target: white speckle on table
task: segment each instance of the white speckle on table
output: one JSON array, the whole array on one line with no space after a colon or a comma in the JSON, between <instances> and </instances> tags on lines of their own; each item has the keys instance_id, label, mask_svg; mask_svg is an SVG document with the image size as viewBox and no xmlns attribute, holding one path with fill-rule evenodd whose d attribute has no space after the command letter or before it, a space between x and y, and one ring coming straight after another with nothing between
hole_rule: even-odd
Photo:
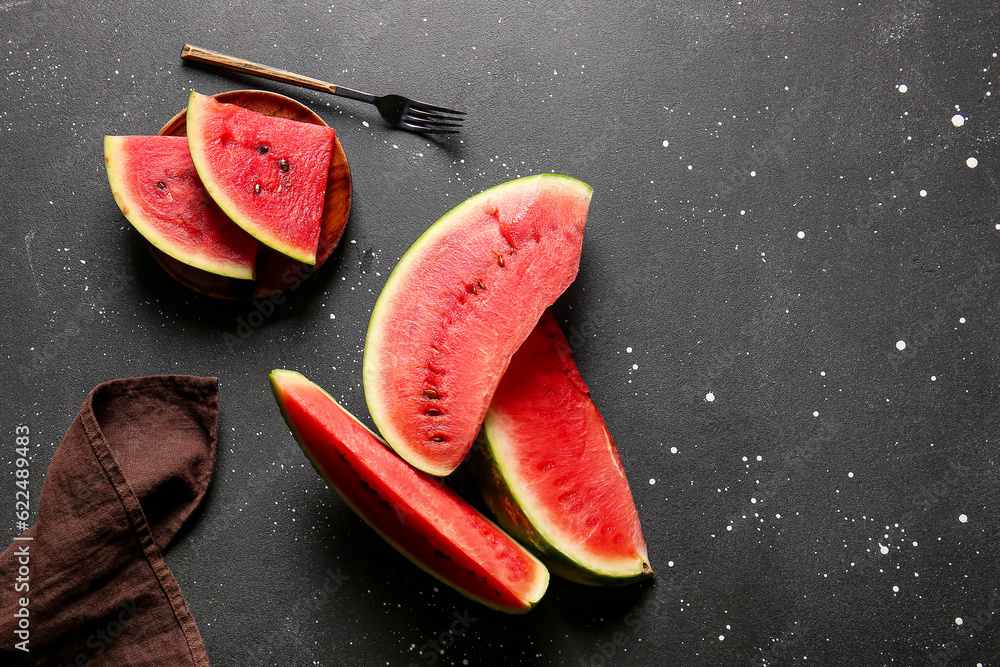
<instances>
[{"instance_id":1,"label":"white speckle on table","mask_svg":"<svg viewBox=\"0 0 1000 667\"><path fill-rule=\"evenodd\" d=\"M678 453L678 449L676 446L672 446L670 449L670 453L672 454L676 454Z\"/></svg>"},{"instance_id":2,"label":"white speckle on table","mask_svg":"<svg viewBox=\"0 0 1000 667\"><path fill-rule=\"evenodd\" d=\"M627 353L631 353L633 352L633 348L630 346L625 348Z\"/></svg>"},{"instance_id":3,"label":"white speckle on table","mask_svg":"<svg viewBox=\"0 0 1000 667\"><path fill-rule=\"evenodd\" d=\"M966 323L966 318L964 317L960 317L959 320L959 322L963 324Z\"/></svg>"},{"instance_id":4,"label":"white speckle on table","mask_svg":"<svg viewBox=\"0 0 1000 667\"><path fill-rule=\"evenodd\" d=\"M705 400L708 402L712 402L715 400L715 396L713 392L708 392L705 396Z\"/></svg>"},{"instance_id":5,"label":"white speckle on table","mask_svg":"<svg viewBox=\"0 0 1000 667\"><path fill-rule=\"evenodd\" d=\"M908 90L908 86L905 84L898 84L896 87L900 93L906 93Z\"/></svg>"},{"instance_id":6,"label":"white speckle on table","mask_svg":"<svg viewBox=\"0 0 1000 667\"><path fill-rule=\"evenodd\" d=\"M966 161L966 165L970 168L975 168L978 166L978 162L977 158L973 157L969 157Z\"/></svg>"},{"instance_id":7,"label":"white speckle on table","mask_svg":"<svg viewBox=\"0 0 1000 667\"><path fill-rule=\"evenodd\" d=\"M894 585L892 588L893 591L897 593L901 590L900 589L898 585Z\"/></svg>"},{"instance_id":8,"label":"white speckle on table","mask_svg":"<svg viewBox=\"0 0 1000 667\"><path fill-rule=\"evenodd\" d=\"M852 472L848 472L848 476L849 478L853 478L854 477L854 473Z\"/></svg>"},{"instance_id":9,"label":"white speckle on table","mask_svg":"<svg viewBox=\"0 0 1000 667\"><path fill-rule=\"evenodd\" d=\"M954 622L955 622L956 625L963 625L964 621L961 617L956 617Z\"/></svg>"},{"instance_id":10,"label":"white speckle on table","mask_svg":"<svg viewBox=\"0 0 1000 667\"><path fill-rule=\"evenodd\" d=\"M902 340L898 340L895 345L897 349L897 350L903 351L906 347L906 342Z\"/></svg>"},{"instance_id":11,"label":"white speckle on table","mask_svg":"<svg viewBox=\"0 0 1000 667\"><path fill-rule=\"evenodd\" d=\"M651 485L655 485L656 481L655 478L650 478L649 483Z\"/></svg>"},{"instance_id":12,"label":"white speckle on table","mask_svg":"<svg viewBox=\"0 0 1000 667\"><path fill-rule=\"evenodd\" d=\"M669 146L669 140L663 140L662 142L662 146L665 147L665 148Z\"/></svg>"},{"instance_id":13,"label":"white speckle on table","mask_svg":"<svg viewBox=\"0 0 1000 667\"><path fill-rule=\"evenodd\" d=\"M889 547L885 546L880 543L879 545L880 551L881 554L885 555L889 553Z\"/></svg>"},{"instance_id":14,"label":"white speckle on table","mask_svg":"<svg viewBox=\"0 0 1000 667\"><path fill-rule=\"evenodd\" d=\"M921 189L923 190L920 190L919 194L921 197L925 197L928 195L928 191L925 189Z\"/></svg>"},{"instance_id":15,"label":"white speckle on table","mask_svg":"<svg viewBox=\"0 0 1000 667\"><path fill-rule=\"evenodd\" d=\"M967 515L963 513L964 514L960 514L958 518L959 522L963 523L967 523L969 519Z\"/></svg>"},{"instance_id":16,"label":"white speckle on table","mask_svg":"<svg viewBox=\"0 0 1000 667\"><path fill-rule=\"evenodd\" d=\"M797 232L797 238L802 239L806 238L805 237L805 232L800 230L800 231Z\"/></svg>"},{"instance_id":17,"label":"white speckle on table","mask_svg":"<svg viewBox=\"0 0 1000 667\"><path fill-rule=\"evenodd\" d=\"M961 114L955 114L951 119L952 124L956 127L960 127L965 124L966 118Z\"/></svg>"},{"instance_id":18,"label":"white speckle on table","mask_svg":"<svg viewBox=\"0 0 1000 667\"><path fill-rule=\"evenodd\" d=\"M814 418L819 416L819 412L817 411L813 411L812 415Z\"/></svg>"}]
</instances>

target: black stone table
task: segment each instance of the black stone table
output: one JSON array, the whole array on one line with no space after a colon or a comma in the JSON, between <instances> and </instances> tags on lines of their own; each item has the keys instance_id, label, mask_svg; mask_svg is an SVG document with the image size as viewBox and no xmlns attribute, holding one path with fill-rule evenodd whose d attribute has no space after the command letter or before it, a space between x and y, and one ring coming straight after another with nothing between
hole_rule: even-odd
<instances>
[{"instance_id":1,"label":"black stone table","mask_svg":"<svg viewBox=\"0 0 1000 667\"><path fill-rule=\"evenodd\" d=\"M222 410L217 471L203 513L166 557L196 618L213 665L997 665L1000 657L998 518L1000 193L998 168L1000 21L994 1L764 2L760 0L595 2L219 2L140 3L19 0L1 4L3 78L0 90L0 171L5 195L2 326L4 455L0 456L0 495L8 506L7 544L14 538L15 428L29 426L35 490L72 417L93 385L114 378L177 372L220 377ZM580 367L616 439L643 523L656 578L643 585L599 590L554 580L544 601L527 616L509 617L481 608L433 580L385 545L317 476L294 443L268 391L266 373L280 367L302 371L367 421L360 365L369 313L395 262L430 223L475 192L519 176L554 171L583 179L595 187L579 278L554 306ZM342 242L326 266L277 304L223 302L194 293L167 277L111 197L102 160L104 134L153 134L183 106L191 89L208 94L250 86L298 98L335 128L352 168L354 203ZM386 127L371 106L180 61L185 42L374 92L397 92L464 109L469 117L461 136L434 140ZM460 468L450 483L475 501L468 473Z\"/></svg>"}]
</instances>

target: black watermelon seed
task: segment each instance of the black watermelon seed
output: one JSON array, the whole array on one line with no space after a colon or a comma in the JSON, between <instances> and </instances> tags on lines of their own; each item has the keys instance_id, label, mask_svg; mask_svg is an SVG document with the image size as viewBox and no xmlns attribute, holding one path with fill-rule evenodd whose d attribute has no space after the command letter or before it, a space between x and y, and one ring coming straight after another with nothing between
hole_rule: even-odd
<instances>
[{"instance_id":1,"label":"black watermelon seed","mask_svg":"<svg viewBox=\"0 0 1000 667\"><path fill-rule=\"evenodd\" d=\"M279 166L282 171L288 171L289 169L289 164L287 160L288 159L282 158L279 161Z\"/></svg>"}]
</instances>

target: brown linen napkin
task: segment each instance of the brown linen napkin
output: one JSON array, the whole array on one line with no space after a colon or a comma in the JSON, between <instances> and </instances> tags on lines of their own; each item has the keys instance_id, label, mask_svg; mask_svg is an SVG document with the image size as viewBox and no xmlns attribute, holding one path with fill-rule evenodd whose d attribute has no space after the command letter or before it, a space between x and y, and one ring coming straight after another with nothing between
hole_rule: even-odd
<instances>
[{"instance_id":1,"label":"brown linen napkin","mask_svg":"<svg viewBox=\"0 0 1000 667\"><path fill-rule=\"evenodd\" d=\"M37 521L0 556L0 665L63 666L209 666L207 657L197 626L162 555L204 498L214 469L218 414L218 379L183 376L157 376L110 381L93 388L52 459L38 498Z\"/></svg>"}]
</instances>

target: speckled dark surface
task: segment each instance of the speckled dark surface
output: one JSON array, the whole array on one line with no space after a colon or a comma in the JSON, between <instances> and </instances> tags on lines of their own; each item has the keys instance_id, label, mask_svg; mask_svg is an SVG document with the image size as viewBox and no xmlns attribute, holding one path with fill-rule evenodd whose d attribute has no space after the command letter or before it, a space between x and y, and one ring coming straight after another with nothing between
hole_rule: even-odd
<instances>
[{"instance_id":1,"label":"speckled dark surface","mask_svg":"<svg viewBox=\"0 0 1000 667\"><path fill-rule=\"evenodd\" d=\"M22 0L0 4L4 39L0 118L5 298L0 320L4 387L0 495L7 503L14 538L14 428L31 427L33 489L87 392L104 379L164 372L220 377L222 413L217 474L203 514L166 557L200 626L212 665L1000 665L997 472L1000 227L998 168L1000 18L993 2L631 2L451 2L96 2ZM395 261L431 222L471 194L514 177L550 171L577 176L595 187L579 279L556 304L581 370L618 443L645 529L655 582L605 591L554 581L545 600L526 617L507 617L481 608L440 585L389 549L326 488L296 447L269 394L265 374L276 366L302 371L367 420L360 384L363 341L370 310ZM237 344L232 337L255 305L217 302L185 290L165 276L115 206L101 161L104 134L154 134L184 103L191 88L208 94L254 86L293 95L335 127L354 172L354 205L344 240L329 263ZM436 142L387 128L369 106L180 62L185 42L379 93L397 92L468 110L461 138ZM461 468L453 482L472 498L475 493Z\"/></svg>"}]
</instances>

